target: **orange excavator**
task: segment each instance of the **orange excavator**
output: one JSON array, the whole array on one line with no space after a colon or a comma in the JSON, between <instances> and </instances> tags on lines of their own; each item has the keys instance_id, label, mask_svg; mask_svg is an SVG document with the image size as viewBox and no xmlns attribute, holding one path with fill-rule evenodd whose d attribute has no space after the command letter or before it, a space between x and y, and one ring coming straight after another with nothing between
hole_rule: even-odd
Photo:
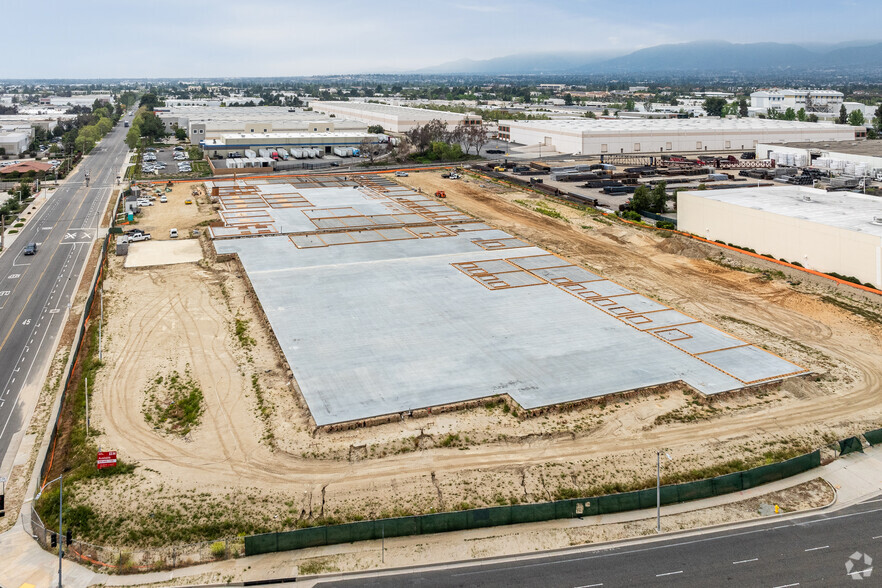
<instances>
[{"instance_id":1,"label":"orange excavator","mask_svg":"<svg viewBox=\"0 0 882 588\"><path fill-rule=\"evenodd\" d=\"M441 190L435 192L435 197L440 198L446 198L446 194L445 191Z\"/></svg>"}]
</instances>

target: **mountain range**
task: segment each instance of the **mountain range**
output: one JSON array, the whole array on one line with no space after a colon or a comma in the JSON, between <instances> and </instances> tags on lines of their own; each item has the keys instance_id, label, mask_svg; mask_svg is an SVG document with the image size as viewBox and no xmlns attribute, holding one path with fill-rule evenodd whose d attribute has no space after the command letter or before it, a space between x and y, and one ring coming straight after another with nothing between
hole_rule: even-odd
<instances>
[{"instance_id":1,"label":"mountain range","mask_svg":"<svg viewBox=\"0 0 882 588\"><path fill-rule=\"evenodd\" d=\"M845 70L850 71L882 70L882 42L851 42L832 45L814 44L755 43L741 44L717 41L697 41L688 43L659 45L621 55L599 52L552 52L519 54L483 60L462 59L422 69L412 73L427 74L548 74L657 73L730 73L734 72L753 73L775 71Z\"/></svg>"}]
</instances>

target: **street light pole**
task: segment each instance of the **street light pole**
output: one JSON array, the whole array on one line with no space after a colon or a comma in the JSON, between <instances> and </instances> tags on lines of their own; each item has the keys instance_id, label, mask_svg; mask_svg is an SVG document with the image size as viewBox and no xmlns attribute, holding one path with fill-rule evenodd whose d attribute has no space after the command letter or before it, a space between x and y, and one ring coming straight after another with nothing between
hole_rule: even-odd
<instances>
[{"instance_id":1,"label":"street light pole","mask_svg":"<svg viewBox=\"0 0 882 588\"><path fill-rule=\"evenodd\" d=\"M663 451L661 450L657 450L657 533L661 534L660 533L660 457ZM669 460L673 460L672 459L671 455L666 452L664 453Z\"/></svg>"},{"instance_id":2,"label":"street light pole","mask_svg":"<svg viewBox=\"0 0 882 588\"><path fill-rule=\"evenodd\" d=\"M59 476L60 489L59 496L59 523L58 546L59 553L58 568L58 588L63 588L62 580L63 536L63 526L62 522L63 508L63 476Z\"/></svg>"}]
</instances>

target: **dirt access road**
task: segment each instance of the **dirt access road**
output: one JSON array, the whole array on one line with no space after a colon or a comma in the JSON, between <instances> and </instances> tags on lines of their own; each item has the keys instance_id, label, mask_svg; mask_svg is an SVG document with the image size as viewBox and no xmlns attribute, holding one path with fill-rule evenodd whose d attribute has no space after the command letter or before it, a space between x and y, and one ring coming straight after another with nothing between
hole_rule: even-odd
<instances>
[{"instance_id":1,"label":"dirt access road","mask_svg":"<svg viewBox=\"0 0 882 588\"><path fill-rule=\"evenodd\" d=\"M91 539L132 544L208 539L220 534L292 528L300 521L318 522L540 500L605 491L654 480L655 450L662 446L676 455L667 472L682 475L737 458L755 464L765 453L803 450L879 425L882 410L879 359L882 355L881 325L822 300L819 295L842 296L807 283L794 287L778 276L729 268L736 260L708 261L714 248L636 228L561 205L547 204L567 219L555 219L533 210L539 198L495 187L484 181L449 181L424 171L403 181L428 193L446 189L447 203L687 313L773 351L822 375L817 381L791 380L779 388L707 401L676 385L662 393L616 398L570 412L520 420L498 405L339 433L313 433L302 401L236 262L209 260L199 263L129 271L113 264L105 289L108 340L92 416L102 445L141 465L134 475L89 482L75 497L109 522ZM205 394L202 421L184 437L169 436L146 421L143 408L153 380L188 369ZM241 321L247 324L246 342L236 332Z\"/></svg>"}]
</instances>

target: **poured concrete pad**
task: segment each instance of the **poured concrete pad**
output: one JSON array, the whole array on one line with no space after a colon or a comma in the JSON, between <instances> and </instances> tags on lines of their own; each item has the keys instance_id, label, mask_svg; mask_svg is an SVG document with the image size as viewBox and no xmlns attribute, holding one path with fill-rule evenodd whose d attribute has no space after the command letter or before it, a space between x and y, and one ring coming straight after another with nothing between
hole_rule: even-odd
<instances>
[{"instance_id":1,"label":"poured concrete pad","mask_svg":"<svg viewBox=\"0 0 882 588\"><path fill-rule=\"evenodd\" d=\"M157 241L147 241L130 243L124 266L126 268L155 266L197 262L203 258L202 249L198 239L181 239L179 240Z\"/></svg>"}]
</instances>

